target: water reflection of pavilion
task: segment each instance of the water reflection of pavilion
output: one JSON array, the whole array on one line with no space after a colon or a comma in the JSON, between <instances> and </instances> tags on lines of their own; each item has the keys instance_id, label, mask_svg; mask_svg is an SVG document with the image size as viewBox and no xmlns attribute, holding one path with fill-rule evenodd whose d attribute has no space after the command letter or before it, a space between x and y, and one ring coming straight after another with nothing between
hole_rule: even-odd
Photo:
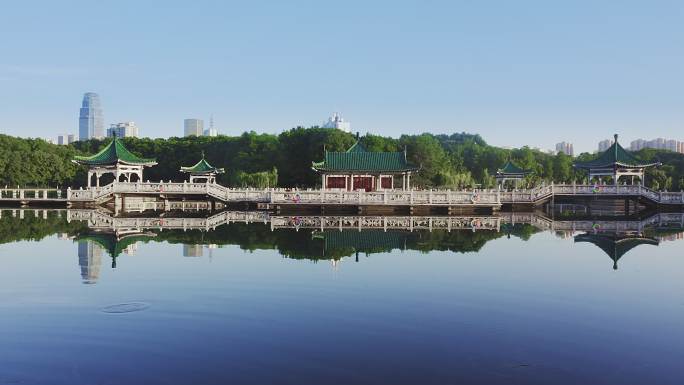
<instances>
[{"instance_id":1,"label":"water reflection of pavilion","mask_svg":"<svg viewBox=\"0 0 684 385\"><path fill-rule=\"evenodd\" d=\"M617 261L632 249L643 244L656 245L661 241L681 238L684 230L684 213L659 213L646 218L631 217L589 218L550 218L540 213L528 212L504 212L491 216L282 216L275 216L264 212L224 211L205 217L173 217L173 212L154 217L130 216L113 216L103 211L93 210L67 210L48 215L45 210L15 209L10 214L0 217L4 229L16 229L20 222L41 221L65 239L79 240L78 257L83 283L96 283L99 278L103 251L112 256L112 266L116 266L117 257L123 253L132 252L138 242L147 241L154 237L161 241L185 245L182 253L186 256L202 256L206 245L236 244L245 249L275 249L288 258L313 260L330 259L335 261L348 256L403 250L446 250L456 252L476 252L487 242L508 235L526 240L535 233L547 231L567 239L573 238L577 242L591 242L606 253L617 268ZM3 234L5 240L39 239L50 231L36 225L36 231Z\"/></svg>"},{"instance_id":2,"label":"water reflection of pavilion","mask_svg":"<svg viewBox=\"0 0 684 385\"><path fill-rule=\"evenodd\" d=\"M410 234L412 233L399 231L381 231L377 230L361 231L348 230L344 231L314 231L312 234L312 241L322 241L322 249L321 254L323 258L337 259L343 256L355 255L357 263L359 253L364 253L369 254L373 253L388 252L395 250L406 250L408 238L414 235Z\"/></svg>"},{"instance_id":3,"label":"water reflection of pavilion","mask_svg":"<svg viewBox=\"0 0 684 385\"><path fill-rule=\"evenodd\" d=\"M613 269L617 270L618 266L618 260L628 252L634 248L641 245L650 245L659 246L659 240L653 237L648 237L638 233L625 233L621 234L615 233L585 233L574 236L574 242L586 242L594 244L605 252L613 261Z\"/></svg>"},{"instance_id":4,"label":"water reflection of pavilion","mask_svg":"<svg viewBox=\"0 0 684 385\"><path fill-rule=\"evenodd\" d=\"M116 260L121 253L132 254L137 248L138 242L146 242L157 235L151 232L125 232L123 233L114 231L112 232L95 232L79 235L77 239L79 243L79 264L81 267L82 277L85 283L95 283L99 276L101 261L102 250L106 251L112 259L112 268L116 268Z\"/></svg>"}]
</instances>

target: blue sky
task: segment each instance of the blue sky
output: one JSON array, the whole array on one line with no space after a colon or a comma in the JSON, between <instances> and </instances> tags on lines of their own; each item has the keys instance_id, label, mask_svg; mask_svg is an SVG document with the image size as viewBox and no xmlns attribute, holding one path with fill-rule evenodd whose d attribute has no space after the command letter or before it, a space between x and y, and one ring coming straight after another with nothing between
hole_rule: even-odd
<instances>
[{"instance_id":1,"label":"blue sky","mask_svg":"<svg viewBox=\"0 0 684 385\"><path fill-rule=\"evenodd\" d=\"M83 92L94 91L102 97L106 124L130 120L137 121L144 136L161 137L181 135L183 118L213 116L220 132L233 135L251 129L261 132L278 132L293 126L319 124L337 110L359 131L393 136L422 132L447 133L464 131L478 133L493 145L551 147L560 140L572 141L577 150L594 150L598 141L619 132L624 141L662 136L684 141L684 2L678 1L385 1L177 1L131 1L102 2L92 1L33 1L3 3L0 26L0 132L20 136L53 137L62 132L77 132L78 110Z\"/></svg>"}]
</instances>

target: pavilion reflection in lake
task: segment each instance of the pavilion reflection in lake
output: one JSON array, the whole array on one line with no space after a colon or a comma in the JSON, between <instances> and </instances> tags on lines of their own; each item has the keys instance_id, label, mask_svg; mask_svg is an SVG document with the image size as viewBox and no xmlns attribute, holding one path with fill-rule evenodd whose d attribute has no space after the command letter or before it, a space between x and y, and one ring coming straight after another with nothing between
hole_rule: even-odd
<instances>
[{"instance_id":1,"label":"pavilion reflection in lake","mask_svg":"<svg viewBox=\"0 0 684 385\"><path fill-rule=\"evenodd\" d=\"M680 239L684 225L684 214L660 214L644 219L627 218L623 220L614 218L599 221L585 218L576 220L569 219L555 220L536 213L502 213L498 216L480 217L341 217L328 216L304 217L270 217L265 220L262 214L256 216L243 212L238 215L243 221L234 221L238 214L222 213L209 218L176 219L172 218L134 218L138 228L133 228L131 220L122 217L118 222L99 213L95 222L96 231L80 235L78 239L92 241L97 246L79 246L79 261L84 282L96 282L99 276L100 254L95 253L95 247L105 250L112 258L112 267L116 267L116 258L123 252L131 253L139 242L152 240L159 235L157 240L183 244L183 257L201 257L205 255L205 248L215 248L217 244L237 245L246 249L275 248L286 258L331 261L335 267L342 258L352 257L358 262L359 255L390 252L396 250L446 250L454 252L476 252L488 241L505 236L528 240L533 233L549 231L562 238L573 238L575 242L590 242L605 252L613 261L613 267L617 269L617 261L632 249L642 245L658 245L661 238ZM196 228L191 226L193 220L201 225ZM658 229L666 229L668 233L660 234ZM125 227L116 228L117 223L125 224ZM163 224L172 224L167 231ZM257 223L250 222L255 218L259 219Z\"/></svg>"},{"instance_id":2,"label":"pavilion reflection in lake","mask_svg":"<svg viewBox=\"0 0 684 385\"><path fill-rule=\"evenodd\" d=\"M49 234L57 234L59 239L78 241L78 262L83 283L90 284L98 282L105 252L111 259L111 266L115 268L120 254L133 254L140 244L152 241L183 245L182 255L196 257L211 256L214 248L233 244L244 250L274 249L287 259L326 260L336 264L344 258L353 257L358 261L359 255L391 252L397 250L413 250L422 251L441 250L461 253L476 252L489 241L503 237L515 237L526 240L536 233L548 231L561 238L572 239L577 243L588 242L595 245L610 257L615 268L622 257L639 246L656 245L663 241L684 239L684 213L659 213L645 219L632 217L599 219L586 217L553 219L539 213L500 213L494 216L454 216L450 217L372 216L273 216L263 212L220 212L208 217L172 217L173 213L160 217L114 217L102 211L84 210L64 210L52 212L18 209L0 217L0 242L40 239Z\"/></svg>"},{"instance_id":3,"label":"pavilion reflection in lake","mask_svg":"<svg viewBox=\"0 0 684 385\"><path fill-rule=\"evenodd\" d=\"M605 252L613 261L613 269L618 270L618 260L624 256L628 252L638 246L643 245L651 245L658 246L660 241L654 237L650 237L637 233L624 233L626 234L612 233L605 234L599 233L585 233L574 236L574 242L586 242L594 244Z\"/></svg>"}]
</instances>

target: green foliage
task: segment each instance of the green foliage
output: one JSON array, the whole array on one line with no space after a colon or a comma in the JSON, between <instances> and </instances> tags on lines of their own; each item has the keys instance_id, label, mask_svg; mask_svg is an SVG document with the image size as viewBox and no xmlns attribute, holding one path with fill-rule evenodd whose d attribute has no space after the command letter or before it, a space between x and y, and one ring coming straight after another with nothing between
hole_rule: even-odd
<instances>
[{"instance_id":1,"label":"green foliage","mask_svg":"<svg viewBox=\"0 0 684 385\"><path fill-rule=\"evenodd\" d=\"M182 181L187 177L179 171L182 166L192 166L200 159L202 151L213 166L226 168L226 174L217 176L220 184L235 186L273 186L275 181L279 187L314 187L320 185L320 176L311 169L312 162L322 160L324 151L346 151L356 140L355 136L337 129L314 127L308 128L298 127L283 132L278 135L247 132L237 136L199 137L172 137L167 139L123 138L126 147L138 156L156 158L159 164L145 170L145 179L153 181L164 180ZM552 155L525 147L517 149L506 149L490 146L478 135L459 133L448 135L436 135L425 133L418 135L403 135L399 139L374 135L365 135L359 139L369 151L407 151L408 160L422 169L411 177L412 186L427 188L437 187L464 188L479 185L486 188L495 186L492 176L509 159L520 167L535 171L521 183L520 187L534 186L542 182L570 183L586 181L586 174L572 167L573 162L595 159L597 155L584 153L575 158L562 154ZM90 155L103 148L109 140L90 140L66 146L53 145L39 139L23 139L0 135L0 185L43 186L68 185L78 187L85 184L85 169L70 162L75 154ZM634 154L644 161L661 161L662 167L648 171L646 185L660 189L684 189L684 154L646 149Z\"/></svg>"},{"instance_id":2,"label":"green foliage","mask_svg":"<svg viewBox=\"0 0 684 385\"><path fill-rule=\"evenodd\" d=\"M77 168L71 163L71 159L77 154L73 147L52 145L40 139L24 139L12 137L5 135L0 135L0 186L38 186L42 187L64 185L71 183L77 175Z\"/></svg>"},{"instance_id":3,"label":"green foliage","mask_svg":"<svg viewBox=\"0 0 684 385\"><path fill-rule=\"evenodd\" d=\"M278 172L276 168L271 171L267 171L251 173L246 173L242 171L238 172L235 177L235 181L232 185L239 187L247 187L266 188L273 187L277 186L278 180Z\"/></svg>"}]
</instances>

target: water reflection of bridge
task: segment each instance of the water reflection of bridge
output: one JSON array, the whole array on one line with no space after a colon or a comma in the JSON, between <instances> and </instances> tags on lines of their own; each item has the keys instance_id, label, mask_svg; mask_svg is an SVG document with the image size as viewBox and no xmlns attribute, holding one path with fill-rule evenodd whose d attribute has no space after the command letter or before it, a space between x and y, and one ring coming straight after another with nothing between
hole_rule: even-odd
<instances>
[{"instance_id":1,"label":"water reflection of bridge","mask_svg":"<svg viewBox=\"0 0 684 385\"><path fill-rule=\"evenodd\" d=\"M99 210L67 210L67 221L86 221L89 228L95 230L110 230L120 234L150 229L161 230L198 230L211 231L222 225L233 223L259 223L270 224L271 230L280 229L355 230L400 230L404 231L461 230L488 230L501 231L503 225L520 224L529 224L542 231L567 231L572 232L591 231L614 232L634 232L641 233L646 228L663 229L684 229L684 213L658 213L644 219L552 219L538 213L501 213L491 216L479 216L475 215L463 216L276 216L260 211L251 212L239 211L224 211L208 217L115 217Z\"/></svg>"},{"instance_id":2,"label":"water reflection of bridge","mask_svg":"<svg viewBox=\"0 0 684 385\"><path fill-rule=\"evenodd\" d=\"M205 217L172 217L173 213L156 217L120 217L96 210L60 210L58 216L73 229L76 223L75 240L79 241L79 264L84 283L95 283L99 278L102 252L106 252L112 259L112 267L116 267L116 258L122 253L133 253L137 244L155 239L185 244L184 255L199 256L198 248L218 244L233 244L248 247L274 247L289 258L326 259L337 261L341 258L361 253L370 254L398 249L476 251L488 241L510 234L526 239L535 232L550 231L564 238L573 238L575 242L590 242L605 252L613 261L613 265L629 251L640 245L657 245L661 240L680 236L684 230L684 213L661 213L645 218L611 218L607 219L571 218L553 219L538 213L502 213L492 216L435 216L431 217L411 216L274 216L264 212L224 211ZM46 221L57 216L45 210L17 209L0 213L2 220L31 220ZM236 223L257 224L246 232L224 226ZM249 233L258 239L258 244L250 244L244 235ZM201 231L199 233L183 235L185 231ZM18 224L10 224L4 228L11 228Z\"/></svg>"}]
</instances>

